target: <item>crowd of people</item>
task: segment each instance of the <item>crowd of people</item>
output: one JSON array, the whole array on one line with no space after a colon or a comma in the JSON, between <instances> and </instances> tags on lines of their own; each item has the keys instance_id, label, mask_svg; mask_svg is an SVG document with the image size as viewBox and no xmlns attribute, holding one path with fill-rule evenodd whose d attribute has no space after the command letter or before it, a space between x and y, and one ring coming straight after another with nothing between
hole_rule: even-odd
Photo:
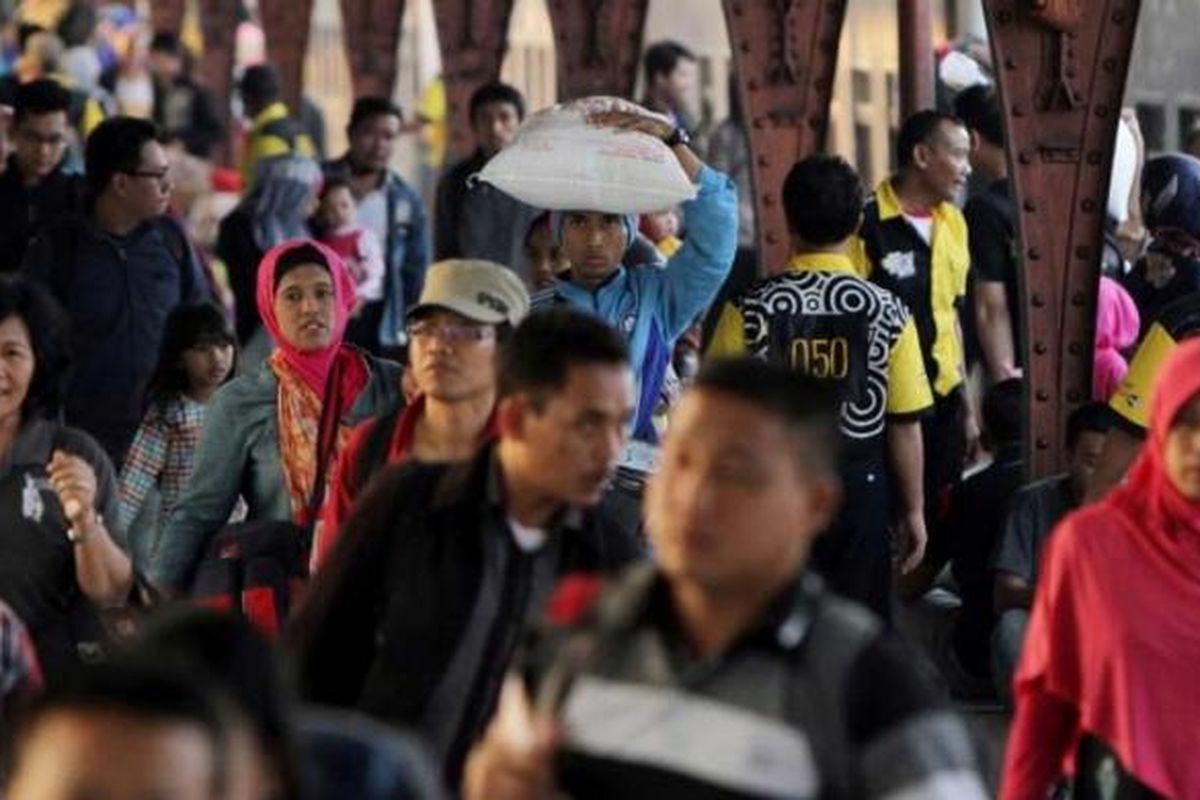
<instances>
[{"instance_id":1,"label":"crowd of people","mask_svg":"<svg viewBox=\"0 0 1200 800\"><path fill-rule=\"evenodd\" d=\"M66 15L56 30L22 27L21 56L0 86L7 114L0 208L0 795L13 800L91 797L314 798L908 797L968 800L1001 797L1200 797L1195 746L1200 706L1187 678L1200 638L1187 609L1200 590L1200 344L1187 340L1200 329L1200 160L1181 153L1145 159L1132 115L1123 116L1099 275L1092 396L1067 422L1065 473L1028 484L1023 451L1027 322L1002 114L991 86L965 88L948 108L914 113L896 134L896 170L871 189L843 158L815 154L792 165L780 194L792 250L787 264L757 258L746 133L738 113L712 131L699 130L689 107L698 64L684 45L662 41L646 49L643 105L591 115L586 122L658 139L694 187L694 199L645 215L531 206L472 176L515 139L528 109L519 90L486 83L469 100L475 151L442 175L432 210L391 164L408 120L389 97L356 98L342 155L323 160L323 136L284 97L274 68L255 64L236 83L245 132L240 163L190 199L241 190L210 226L183 210L175 181L184 159L213 161L225 147L228 112L191 73L192 52L172 33L146 36L147 92L116 59L106 81L65 79L66 53L96 42L87 17ZM980 704L1014 714L1004 763L992 763L961 709Z\"/></svg>"}]
</instances>

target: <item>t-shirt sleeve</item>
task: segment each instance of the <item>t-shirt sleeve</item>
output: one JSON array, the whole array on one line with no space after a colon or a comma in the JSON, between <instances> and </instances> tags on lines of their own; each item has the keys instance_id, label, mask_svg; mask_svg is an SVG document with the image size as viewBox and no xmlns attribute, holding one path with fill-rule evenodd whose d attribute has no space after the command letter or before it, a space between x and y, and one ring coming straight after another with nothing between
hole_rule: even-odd
<instances>
[{"instance_id":1,"label":"t-shirt sleeve","mask_svg":"<svg viewBox=\"0 0 1200 800\"><path fill-rule=\"evenodd\" d=\"M1161 367L1176 345L1176 341L1160 324L1154 323L1136 353L1125 376L1110 401L1110 406L1124 425L1139 435L1148 428L1148 418L1151 393Z\"/></svg>"},{"instance_id":2,"label":"t-shirt sleeve","mask_svg":"<svg viewBox=\"0 0 1200 800\"><path fill-rule=\"evenodd\" d=\"M1036 498L1032 491L1022 491L1014 498L1004 524L993 565L994 571L1013 574L1032 586L1035 580L1034 527L1036 523Z\"/></svg>"},{"instance_id":3,"label":"t-shirt sleeve","mask_svg":"<svg viewBox=\"0 0 1200 800\"><path fill-rule=\"evenodd\" d=\"M906 647L886 633L867 646L851 666L846 685L848 733L855 752L855 777L864 791L861 796L872 798L917 797L952 797L958 800L982 800L990 795L981 780L968 728L929 681L918 672Z\"/></svg>"},{"instance_id":4,"label":"t-shirt sleeve","mask_svg":"<svg viewBox=\"0 0 1200 800\"><path fill-rule=\"evenodd\" d=\"M746 351L743 316L733 304L726 304L723 308L707 352L707 357L712 359L742 356Z\"/></svg>"},{"instance_id":5,"label":"t-shirt sleeve","mask_svg":"<svg viewBox=\"0 0 1200 800\"><path fill-rule=\"evenodd\" d=\"M892 416L908 415L923 411L933 405L933 399L925 369L914 322L911 317L906 320L901 334L893 345L889 361L887 413Z\"/></svg>"},{"instance_id":6,"label":"t-shirt sleeve","mask_svg":"<svg viewBox=\"0 0 1200 800\"><path fill-rule=\"evenodd\" d=\"M971 268L976 279L985 282L1006 283L1012 279L1011 238L1000 213L991 204L978 200L968 204L964 212L968 230Z\"/></svg>"}]
</instances>

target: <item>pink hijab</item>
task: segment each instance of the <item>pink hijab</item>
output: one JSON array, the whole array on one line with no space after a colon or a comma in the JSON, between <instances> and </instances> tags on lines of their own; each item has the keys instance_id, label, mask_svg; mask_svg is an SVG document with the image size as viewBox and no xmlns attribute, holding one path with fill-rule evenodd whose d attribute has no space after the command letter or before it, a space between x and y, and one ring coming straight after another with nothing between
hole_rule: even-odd
<instances>
[{"instance_id":1,"label":"pink hijab","mask_svg":"<svg viewBox=\"0 0 1200 800\"><path fill-rule=\"evenodd\" d=\"M309 239L296 239L281 243L267 252L260 263L257 276L257 304L260 317L283 359L319 397L323 396L328 376L335 363L342 360L359 364L365 383L365 368L361 364L362 360L354 350L343 345L343 338L355 301L354 282L342 259L333 251L319 242ZM331 343L324 350L307 352L299 350L286 340L276 317L274 308L277 264L285 254L304 246L315 248L323 257L332 278L334 293L334 314ZM352 403L357 394L355 390L348 399L342 392L343 401ZM348 372L357 372L352 367Z\"/></svg>"},{"instance_id":2,"label":"pink hijab","mask_svg":"<svg viewBox=\"0 0 1200 800\"><path fill-rule=\"evenodd\" d=\"M1121 285L1108 277L1101 277L1097 309L1092 400L1099 402L1107 402L1116 390L1128 370L1128 364L1122 352L1135 343L1140 329L1140 315L1134 301Z\"/></svg>"}]
</instances>

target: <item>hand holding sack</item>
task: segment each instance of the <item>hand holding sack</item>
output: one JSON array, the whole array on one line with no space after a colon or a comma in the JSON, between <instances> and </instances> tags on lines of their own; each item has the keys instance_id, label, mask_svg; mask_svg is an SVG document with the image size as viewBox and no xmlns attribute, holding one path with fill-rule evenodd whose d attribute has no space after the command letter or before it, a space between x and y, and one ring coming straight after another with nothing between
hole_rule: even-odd
<instances>
[{"instance_id":1,"label":"hand holding sack","mask_svg":"<svg viewBox=\"0 0 1200 800\"><path fill-rule=\"evenodd\" d=\"M668 119L620 98L596 96L559 104L528 117L511 144L492 158L475 179L486 182L526 204L550 210L579 210L618 214L650 213L696 198L697 188L689 179L671 148L663 141L675 128Z\"/></svg>"}]
</instances>

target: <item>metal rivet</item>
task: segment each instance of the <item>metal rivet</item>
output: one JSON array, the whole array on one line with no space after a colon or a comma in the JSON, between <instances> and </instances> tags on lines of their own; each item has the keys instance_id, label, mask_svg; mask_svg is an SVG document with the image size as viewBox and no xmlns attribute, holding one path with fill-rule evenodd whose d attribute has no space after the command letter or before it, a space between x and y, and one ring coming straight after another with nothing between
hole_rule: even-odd
<instances>
[{"instance_id":1,"label":"metal rivet","mask_svg":"<svg viewBox=\"0 0 1200 800\"><path fill-rule=\"evenodd\" d=\"M1011 115L1015 118L1025 117L1025 112L1023 106L1018 103L1014 103L1011 109Z\"/></svg>"},{"instance_id":2,"label":"metal rivet","mask_svg":"<svg viewBox=\"0 0 1200 800\"><path fill-rule=\"evenodd\" d=\"M757 80L753 78L747 80L746 86L748 90L753 92L759 90L759 84Z\"/></svg>"},{"instance_id":3,"label":"metal rivet","mask_svg":"<svg viewBox=\"0 0 1200 800\"><path fill-rule=\"evenodd\" d=\"M768 244L773 245L778 244L778 237L776 233L768 232L766 236L766 240Z\"/></svg>"},{"instance_id":4,"label":"metal rivet","mask_svg":"<svg viewBox=\"0 0 1200 800\"><path fill-rule=\"evenodd\" d=\"M1037 308L1041 308L1045 306L1045 300L1040 294L1036 293L1031 297L1031 303L1033 307Z\"/></svg>"},{"instance_id":5,"label":"metal rivet","mask_svg":"<svg viewBox=\"0 0 1200 800\"><path fill-rule=\"evenodd\" d=\"M1041 253L1039 249L1035 247L1030 247L1027 251L1027 258L1032 261L1040 260L1041 256Z\"/></svg>"},{"instance_id":6,"label":"metal rivet","mask_svg":"<svg viewBox=\"0 0 1200 800\"><path fill-rule=\"evenodd\" d=\"M1084 307L1086 300L1085 294L1081 293L1075 293L1071 298L1071 304L1076 307Z\"/></svg>"},{"instance_id":7,"label":"metal rivet","mask_svg":"<svg viewBox=\"0 0 1200 800\"><path fill-rule=\"evenodd\" d=\"M1036 400L1039 402L1048 402L1050 398L1049 393L1044 390L1038 390L1036 393Z\"/></svg>"},{"instance_id":8,"label":"metal rivet","mask_svg":"<svg viewBox=\"0 0 1200 800\"><path fill-rule=\"evenodd\" d=\"M819 130L824 124L824 116L814 114L814 115L809 118L809 126L815 130Z\"/></svg>"},{"instance_id":9,"label":"metal rivet","mask_svg":"<svg viewBox=\"0 0 1200 800\"><path fill-rule=\"evenodd\" d=\"M1068 344L1068 352L1072 355L1079 355L1082 349L1081 345L1077 342L1072 342Z\"/></svg>"},{"instance_id":10,"label":"metal rivet","mask_svg":"<svg viewBox=\"0 0 1200 800\"><path fill-rule=\"evenodd\" d=\"M1037 206L1035 202L1031 200L1025 200L1023 205L1024 210L1029 213L1036 213L1037 209Z\"/></svg>"},{"instance_id":11,"label":"metal rivet","mask_svg":"<svg viewBox=\"0 0 1200 800\"><path fill-rule=\"evenodd\" d=\"M1090 199L1086 199L1082 201L1081 206L1082 211L1089 214L1094 213L1096 209L1096 204L1094 200Z\"/></svg>"},{"instance_id":12,"label":"metal rivet","mask_svg":"<svg viewBox=\"0 0 1200 800\"><path fill-rule=\"evenodd\" d=\"M1103 154L1098 151L1093 151L1088 153L1087 160L1088 164L1094 166L1099 166L1103 160Z\"/></svg>"},{"instance_id":13,"label":"metal rivet","mask_svg":"<svg viewBox=\"0 0 1200 800\"><path fill-rule=\"evenodd\" d=\"M1033 156L1031 152L1027 150L1020 152L1018 156L1018 161L1023 165L1030 165L1033 161Z\"/></svg>"},{"instance_id":14,"label":"metal rivet","mask_svg":"<svg viewBox=\"0 0 1200 800\"><path fill-rule=\"evenodd\" d=\"M1113 23L1116 25L1123 25L1127 19L1126 13L1122 10L1119 9L1114 11L1111 18Z\"/></svg>"},{"instance_id":15,"label":"metal rivet","mask_svg":"<svg viewBox=\"0 0 1200 800\"><path fill-rule=\"evenodd\" d=\"M1011 56L1004 58L1004 67L1008 70L1012 71L1017 69L1018 65L1016 61Z\"/></svg>"},{"instance_id":16,"label":"metal rivet","mask_svg":"<svg viewBox=\"0 0 1200 800\"><path fill-rule=\"evenodd\" d=\"M1039 341L1034 344L1034 352L1039 355L1043 355L1048 351L1047 345L1043 342Z\"/></svg>"},{"instance_id":17,"label":"metal rivet","mask_svg":"<svg viewBox=\"0 0 1200 800\"><path fill-rule=\"evenodd\" d=\"M1076 404L1081 402L1081 396L1080 392L1076 389L1068 390L1067 398L1070 403Z\"/></svg>"},{"instance_id":18,"label":"metal rivet","mask_svg":"<svg viewBox=\"0 0 1200 800\"><path fill-rule=\"evenodd\" d=\"M1036 446L1038 450L1045 450L1049 449L1049 444L1047 440L1043 437L1038 437L1036 441Z\"/></svg>"},{"instance_id":19,"label":"metal rivet","mask_svg":"<svg viewBox=\"0 0 1200 800\"><path fill-rule=\"evenodd\" d=\"M1101 118L1107 116L1109 112L1109 108L1105 105L1099 105L1094 109L1094 113L1096 117Z\"/></svg>"},{"instance_id":20,"label":"metal rivet","mask_svg":"<svg viewBox=\"0 0 1200 800\"><path fill-rule=\"evenodd\" d=\"M1007 24L1013 20L1012 12L1006 9L997 12L996 18L997 24Z\"/></svg>"},{"instance_id":21,"label":"metal rivet","mask_svg":"<svg viewBox=\"0 0 1200 800\"><path fill-rule=\"evenodd\" d=\"M769 164L769 159L765 155L761 155L756 158L758 166L762 168L766 168Z\"/></svg>"},{"instance_id":22,"label":"metal rivet","mask_svg":"<svg viewBox=\"0 0 1200 800\"><path fill-rule=\"evenodd\" d=\"M1082 245L1077 247L1075 251L1076 258L1080 260L1087 261L1092 258L1090 246Z\"/></svg>"},{"instance_id":23,"label":"metal rivet","mask_svg":"<svg viewBox=\"0 0 1200 800\"><path fill-rule=\"evenodd\" d=\"M1106 72L1112 73L1116 72L1120 63L1118 59L1109 57L1103 60L1101 65Z\"/></svg>"}]
</instances>

